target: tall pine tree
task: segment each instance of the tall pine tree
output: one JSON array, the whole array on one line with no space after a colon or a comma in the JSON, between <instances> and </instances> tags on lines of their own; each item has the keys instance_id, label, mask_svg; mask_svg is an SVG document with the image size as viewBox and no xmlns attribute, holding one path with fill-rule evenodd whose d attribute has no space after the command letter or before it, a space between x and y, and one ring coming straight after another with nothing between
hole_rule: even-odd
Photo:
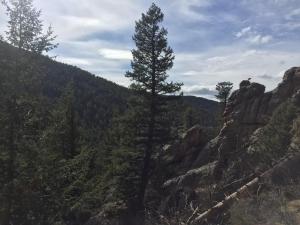
<instances>
[{"instance_id":1,"label":"tall pine tree","mask_svg":"<svg viewBox=\"0 0 300 225\"><path fill-rule=\"evenodd\" d=\"M17 48L22 49L28 51L35 52L39 54L50 51L58 45L51 43L55 40L56 36L53 35L53 31L51 26L49 26L46 33L43 33L43 24L40 18L41 14L41 10L37 10L33 5L33 0L13 0L5 1L7 0L2 0L2 4L6 7L7 15L9 16L8 25L8 29L6 32L6 38L9 43Z\"/></svg>"},{"instance_id":2,"label":"tall pine tree","mask_svg":"<svg viewBox=\"0 0 300 225\"><path fill-rule=\"evenodd\" d=\"M143 111L139 112L140 123L139 128L140 130L138 139L139 141L139 148L143 149L144 153L143 160L143 167L141 173L141 178L137 201L138 210L144 210L144 201L146 189L149 181L151 170L151 161L154 154L161 146L162 143L167 141L167 127L164 123L166 116L167 118L166 103L168 99L165 95L175 94L176 92L180 91L182 84L167 81L168 76L167 71L171 69L173 65L174 56L173 51L168 45L167 38L167 30L159 25L163 20L164 16L160 8L153 3L146 14L142 14L142 18L136 22L135 31L133 38L137 48L132 50L133 59L131 63L132 71L126 72L126 77L130 78L132 82L131 87L137 94L140 97L138 109Z\"/></svg>"},{"instance_id":3,"label":"tall pine tree","mask_svg":"<svg viewBox=\"0 0 300 225\"><path fill-rule=\"evenodd\" d=\"M4 225L15 224L38 224L44 220L40 201L43 194L39 192L40 183L39 170L39 162L36 143L38 139L37 132L40 128L41 124L36 117L37 112L36 103L37 100L34 95L30 95L26 90L30 85L26 86L24 77L28 75L33 76L34 57L29 60L25 60L28 52L32 52L31 55L38 55L48 51L56 47L52 42L55 38L50 27L44 35L42 22L40 19L41 12L33 7L32 0L11 0L7 1L3 0L2 3L6 8L8 19L8 29L4 40L17 48L14 51L15 55L13 64L8 66L7 73L10 79L7 85L4 85L5 99L5 103L1 109L2 116L1 124L3 128L2 132L5 140L2 145L0 154L3 173L4 174L0 189L3 202L0 206L0 223ZM39 208L40 212L35 209Z\"/></svg>"}]
</instances>

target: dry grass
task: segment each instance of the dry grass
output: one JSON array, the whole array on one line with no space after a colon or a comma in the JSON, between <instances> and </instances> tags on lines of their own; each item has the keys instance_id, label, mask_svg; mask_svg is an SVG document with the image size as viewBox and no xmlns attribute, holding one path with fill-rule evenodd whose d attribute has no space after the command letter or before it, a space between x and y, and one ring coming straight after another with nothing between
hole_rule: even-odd
<instances>
[{"instance_id":1,"label":"dry grass","mask_svg":"<svg viewBox=\"0 0 300 225\"><path fill-rule=\"evenodd\" d=\"M232 207L230 211L231 215L230 221L230 225L294 225L300 225L300 192L299 185L291 185L284 187L273 187L269 190L258 196L253 196L252 198L240 200Z\"/></svg>"}]
</instances>

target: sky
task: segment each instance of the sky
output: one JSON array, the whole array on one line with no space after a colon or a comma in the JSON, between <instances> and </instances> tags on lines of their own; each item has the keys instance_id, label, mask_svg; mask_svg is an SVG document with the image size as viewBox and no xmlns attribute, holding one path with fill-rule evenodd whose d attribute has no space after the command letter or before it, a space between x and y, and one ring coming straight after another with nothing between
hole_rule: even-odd
<instances>
[{"instance_id":1,"label":"sky","mask_svg":"<svg viewBox=\"0 0 300 225\"><path fill-rule=\"evenodd\" d=\"M300 0L163 0L154 2L162 9L165 16L163 25L168 31L168 41L175 53L174 67L169 72L170 80L184 83L183 89L184 95L195 95L213 99L215 94L215 87L218 82L225 81L232 81L236 89L242 80L250 78L255 82L264 84L267 90L272 90L280 82L285 71L291 67L300 65ZM129 86L130 80L124 77L125 71L130 70L131 50L135 47L132 38L134 31L135 21L139 20L142 13L147 11L153 1L140 0L35 0L33 5L42 10L42 19L47 27L50 23L55 31L59 45L51 54L57 56L56 60L77 66L97 75L124 86ZM3 7L0 7L0 34L6 29L7 19Z\"/></svg>"}]
</instances>

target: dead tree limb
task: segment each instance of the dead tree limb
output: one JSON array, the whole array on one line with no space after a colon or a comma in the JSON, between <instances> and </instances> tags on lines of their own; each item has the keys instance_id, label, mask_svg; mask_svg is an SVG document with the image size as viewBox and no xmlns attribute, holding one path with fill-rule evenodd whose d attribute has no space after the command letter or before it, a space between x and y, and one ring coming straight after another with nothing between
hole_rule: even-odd
<instances>
[{"instance_id":1,"label":"dead tree limb","mask_svg":"<svg viewBox=\"0 0 300 225\"><path fill-rule=\"evenodd\" d=\"M291 154L285 157L280 160L271 168L244 185L235 192L225 198L225 199L203 213L199 214L199 211L194 211L191 217L187 220L186 225L202 224L204 222L216 217L224 210L228 208L237 200L241 198L249 196L249 193L255 192L258 187L260 183L265 183L271 179L274 173L279 172L283 173L288 171L286 170L292 170L289 168L289 164L300 163L300 153L295 154Z\"/></svg>"}]
</instances>

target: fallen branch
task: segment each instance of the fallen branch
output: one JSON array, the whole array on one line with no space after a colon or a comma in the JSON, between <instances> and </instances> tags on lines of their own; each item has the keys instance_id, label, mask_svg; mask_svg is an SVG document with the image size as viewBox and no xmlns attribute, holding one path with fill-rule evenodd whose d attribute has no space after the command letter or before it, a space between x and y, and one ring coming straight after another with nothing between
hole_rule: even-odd
<instances>
[{"instance_id":1,"label":"fallen branch","mask_svg":"<svg viewBox=\"0 0 300 225\"><path fill-rule=\"evenodd\" d=\"M216 217L218 215L225 209L230 207L237 199L247 196L258 188L261 182L265 182L271 178L272 178L273 173L277 170L282 171L280 170L285 170L288 168L288 164L293 161L297 161L299 164L300 160L300 155L299 153L297 154L291 154L283 158L279 161L278 161L276 165L259 176L258 176L240 188L235 192L228 196L222 201L218 203L214 206L206 211L200 214L198 214L199 212L198 208L194 211L191 217L187 220L186 225L199 224L200 224L211 219Z\"/></svg>"}]
</instances>

